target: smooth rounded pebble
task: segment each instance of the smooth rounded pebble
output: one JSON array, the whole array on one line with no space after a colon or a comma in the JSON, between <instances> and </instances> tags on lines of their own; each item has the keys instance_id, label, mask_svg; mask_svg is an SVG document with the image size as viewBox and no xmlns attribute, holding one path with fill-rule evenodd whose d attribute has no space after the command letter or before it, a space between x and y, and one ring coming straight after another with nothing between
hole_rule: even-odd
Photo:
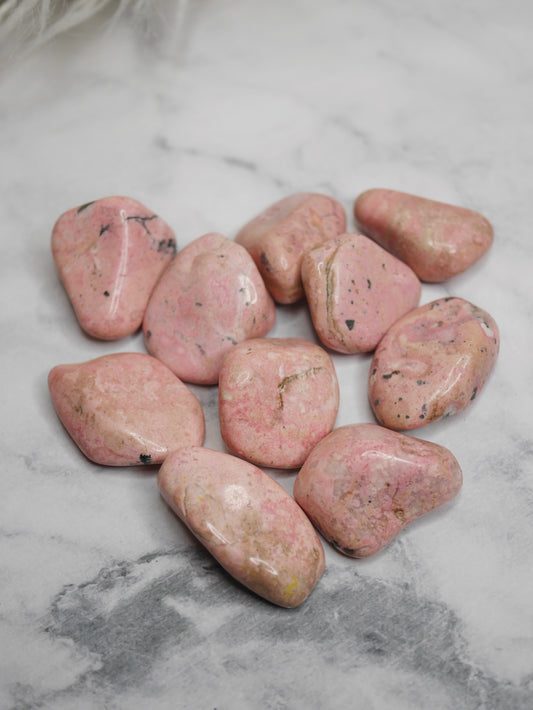
<instances>
[{"instance_id":1,"label":"smooth rounded pebble","mask_svg":"<svg viewBox=\"0 0 533 710\"><path fill-rule=\"evenodd\" d=\"M393 322L410 310L418 305L422 285L412 269L365 236L358 234L346 234L331 240L309 252L302 261L302 279L314 327L322 343L333 350L348 354L372 351Z\"/></svg>"},{"instance_id":2,"label":"smooth rounded pebble","mask_svg":"<svg viewBox=\"0 0 533 710\"><path fill-rule=\"evenodd\" d=\"M439 445L394 432L374 424L355 424L337 428L316 446L297 476L294 487L295 499L326 538L341 552L352 557L367 557L386 547L407 524L454 498L462 486L462 473L457 461L450 451Z\"/></svg>"},{"instance_id":3,"label":"smooth rounded pebble","mask_svg":"<svg viewBox=\"0 0 533 710\"><path fill-rule=\"evenodd\" d=\"M165 461L158 474L158 484L162 496L170 507L229 574L258 595L281 607L295 607L302 603L312 591L324 571L324 551L314 528L301 509L283 487L268 475L251 464L228 454L199 447L192 447L174 452Z\"/></svg>"},{"instance_id":4,"label":"smooth rounded pebble","mask_svg":"<svg viewBox=\"0 0 533 710\"><path fill-rule=\"evenodd\" d=\"M428 282L441 282L465 271L488 251L493 241L493 228L486 218L473 210L387 189L371 189L360 195L355 202L354 209L355 217L362 231L411 267L421 280Z\"/></svg>"},{"instance_id":5,"label":"smooth rounded pebble","mask_svg":"<svg viewBox=\"0 0 533 710\"><path fill-rule=\"evenodd\" d=\"M236 235L235 240L249 251L262 275L268 290L276 301L283 304L295 303L304 296L300 272L302 259L307 251L346 231L346 214L340 202L328 196L315 193L296 193L276 202L245 225Z\"/></svg>"},{"instance_id":6,"label":"smooth rounded pebble","mask_svg":"<svg viewBox=\"0 0 533 710\"><path fill-rule=\"evenodd\" d=\"M205 433L204 415L198 399L166 366L151 356L141 353L115 353L80 364L58 365L50 371L48 381L51 397L58 416L68 432L84 454L95 463L111 466L120 466L161 463L170 451L185 446L202 445Z\"/></svg>"},{"instance_id":7,"label":"smooth rounded pebble","mask_svg":"<svg viewBox=\"0 0 533 710\"><path fill-rule=\"evenodd\" d=\"M447 297L432 302L415 309L394 323L378 345L370 368L369 383L369 400L377 420L382 424L393 429L404 430L414 429L464 410L478 397L494 366L499 348L499 332L494 319L483 310L461 298Z\"/></svg>"},{"instance_id":8,"label":"smooth rounded pebble","mask_svg":"<svg viewBox=\"0 0 533 710\"><path fill-rule=\"evenodd\" d=\"M294 468L300 466L317 442L332 430L335 422L339 405L339 388L334 365L328 353L316 344L300 338L265 338L247 341L235 347L225 358L220 372L219 391L219 416L222 438L232 452L260 466L283 468Z\"/></svg>"},{"instance_id":9,"label":"smooth rounded pebble","mask_svg":"<svg viewBox=\"0 0 533 710\"><path fill-rule=\"evenodd\" d=\"M115 340L134 333L141 325L149 298L156 281L176 252L175 236L168 224L141 203L128 197L115 196L100 199L70 210L59 217L52 230L52 253L58 272L82 329L93 337L106 340Z\"/></svg>"},{"instance_id":10,"label":"smooth rounded pebble","mask_svg":"<svg viewBox=\"0 0 533 710\"><path fill-rule=\"evenodd\" d=\"M218 233L210 233L194 240L180 251L155 287L147 308L143 325L145 344L150 353L161 360L179 377L187 382L199 384L217 384L223 356L238 343L247 339L266 335L274 325L276 316L275 306L251 257L244 248Z\"/></svg>"}]
</instances>

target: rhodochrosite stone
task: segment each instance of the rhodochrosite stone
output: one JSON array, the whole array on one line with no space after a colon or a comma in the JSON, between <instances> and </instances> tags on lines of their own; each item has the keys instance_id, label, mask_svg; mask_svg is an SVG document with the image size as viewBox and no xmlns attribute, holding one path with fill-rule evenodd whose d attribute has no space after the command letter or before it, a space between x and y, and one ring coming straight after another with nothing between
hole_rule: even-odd
<instances>
[{"instance_id":1,"label":"rhodochrosite stone","mask_svg":"<svg viewBox=\"0 0 533 710\"><path fill-rule=\"evenodd\" d=\"M339 406L339 387L333 363L328 353L317 344L298 338L264 338L247 341L235 347L225 358L220 372L219 391L219 416L221 433L224 441L230 450L257 465L282 468L293 468L301 465L315 444L333 429Z\"/></svg>"},{"instance_id":2,"label":"rhodochrosite stone","mask_svg":"<svg viewBox=\"0 0 533 710\"><path fill-rule=\"evenodd\" d=\"M185 381L198 384L216 384L224 355L241 341L269 333L275 322L275 306L251 257L244 248L218 233L210 233L196 239L181 250L156 285L147 308L143 325L146 346L150 353L160 359L176 374Z\"/></svg>"},{"instance_id":3,"label":"rhodochrosite stone","mask_svg":"<svg viewBox=\"0 0 533 710\"><path fill-rule=\"evenodd\" d=\"M371 189L360 195L355 202L354 213L362 231L411 267L421 280L428 282L440 282L463 272L487 252L493 241L493 228L486 218L472 210L396 191L384 189Z\"/></svg>"},{"instance_id":4,"label":"rhodochrosite stone","mask_svg":"<svg viewBox=\"0 0 533 710\"><path fill-rule=\"evenodd\" d=\"M304 294L300 273L302 258L307 251L346 231L346 215L343 207L337 200L325 195L313 193L297 193L276 202L244 226L235 237L235 241L243 245L251 254L262 276L269 291L277 302L288 304L300 300Z\"/></svg>"},{"instance_id":5,"label":"rhodochrosite stone","mask_svg":"<svg viewBox=\"0 0 533 710\"><path fill-rule=\"evenodd\" d=\"M316 533L306 515L282 486L265 473L251 464L228 454L197 447L191 447L174 452L166 459L158 474L158 484L163 498L190 530L228 572L241 583L260 596L281 607L294 607L302 603L312 591L324 571L324 551Z\"/></svg>"},{"instance_id":6,"label":"rhodochrosite stone","mask_svg":"<svg viewBox=\"0 0 533 710\"><path fill-rule=\"evenodd\" d=\"M203 411L195 395L163 364L149 355L140 353L119 353L104 356L81 364L58 365L51 370L48 380L51 397L59 418L75 442L87 457L97 463L112 466L161 463L170 451L184 446L201 445L204 439L205 427Z\"/></svg>"},{"instance_id":7,"label":"rhodochrosite stone","mask_svg":"<svg viewBox=\"0 0 533 710\"><path fill-rule=\"evenodd\" d=\"M389 430L373 424L357 424L340 427L322 440L314 449L297 476L294 487L295 499L322 533L338 550L351 557L365 557L376 553L384 547L410 522L452 499L460 490L462 483L462 473L456 458L444 447Z\"/></svg>"},{"instance_id":8,"label":"rhodochrosite stone","mask_svg":"<svg viewBox=\"0 0 533 710\"><path fill-rule=\"evenodd\" d=\"M133 333L140 327L151 292L160 275L175 254L176 244L173 231L163 220L142 204L130 198L117 196L100 199L70 210L59 217L52 231L52 253L61 280L74 309L80 325L88 334L99 339L114 340Z\"/></svg>"},{"instance_id":9,"label":"rhodochrosite stone","mask_svg":"<svg viewBox=\"0 0 533 710\"><path fill-rule=\"evenodd\" d=\"M494 319L486 312L463 299L448 297L431 302L415 309L394 323L378 345L370 368L369 385L369 400L378 422L393 429L407 430L416 428L464 410L478 397L494 366L499 348L499 332Z\"/></svg>"},{"instance_id":10,"label":"rhodochrosite stone","mask_svg":"<svg viewBox=\"0 0 533 710\"><path fill-rule=\"evenodd\" d=\"M421 291L420 281L411 269L365 236L358 234L347 234L330 240L323 245L312 250L304 257L302 264L302 279L314 326L322 343L334 350L343 353L359 353L373 350L390 325L401 316L418 305Z\"/></svg>"}]
</instances>

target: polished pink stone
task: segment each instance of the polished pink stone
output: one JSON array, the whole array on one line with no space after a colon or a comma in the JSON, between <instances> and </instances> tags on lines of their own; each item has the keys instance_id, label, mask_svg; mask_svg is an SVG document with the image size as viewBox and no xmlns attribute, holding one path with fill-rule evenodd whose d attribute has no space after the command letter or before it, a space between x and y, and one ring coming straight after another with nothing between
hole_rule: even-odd
<instances>
[{"instance_id":1,"label":"polished pink stone","mask_svg":"<svg viewBox=\"0 0 533 710\"><path fill-rule=\"evenodd\" d=\"M374 424L355 424L338 428L320 442L314 449L297 476L294 487L295 499L322 533L338 550L351 557L365 557L376 553L388 544L407 524L454 498L462 486L462 474L458 462L450 451L439 445L394 432Z\"/></svg>"},{"instance_id":2,"label":"polished pink stone","mask_svg":"<svg viewBox=\"0 0 533 710\"><path fill-rule=\"evenodd\" d=\"M85 455L96 463L113 466L161 463L169 452L184 446L203 444L205 430L204 415L198 399L165 365L149 355L140 353L116 353L78 364L58 365L49 372L48 382L52 401L59 417L68 432Z\"/></svg>"},{"instance_id":3,"label":"polished pink stone","mask_svg":"<svg viewBox=\"0 0 533 710\"><path fill-rule=\"evenodd\" d=\"M339 388L334 365L328 353L316 344L300 338L263 338L248 341L235 347L225 358L220 372L219 393L219 416L221 433L224 441L231 451L260 466L291 468L300 466L316 443L332 430L335 422L339 405Z\"/></svg>"},{"instance_id":4,"label":"polished pink stone","mask_svg":"<svg viewBox=\"0 0 533 710\"><path fill-rule=\"evenodd\" d=\"M261 273L269 291L277 302L287 304L300 300L304 295L300 272L303 257L309 250L346 231L346 217L344 209L340 202L328 196L315 193L296 193L276 202L249 222L238 233L234 240L248 249Z\"/></svg>"},{"instance_id":5,"label":"polished pink stone","mask_svg":"<svg viewBox=\"0 0 533 710\"><path fill-rule=\"evenodd\" d=\"M93 337L106 340L115 340L133 333L140 327L151 292L160 275L175 254L176 244L172 230L163 220L142 204L130 198L117 196L100 199L70 210L59 217L52 231L52 251L57 270L83 330Z\"/></svg>"},{"instance_id":6,"label":"polished pink stone","mask_svg":"<svg viewBox=\"0 0 533 710\"><path fill-rule=\"evenodd\" d=\"M448 297L421 306L400 319L390 328L376 349L370 370L369 383L369 399L377 420L382 424L393 429L410 430L462 411L478 398L494 366L499 348L499 332L494 319L483 310L463 299Z\"/></svg>"},{"instance_id":7,"label":"polished pink stone","mask_svg":"<svg viewBox=\"0 0 533 710\"><path fill-rule=\"evenodd\" d=\"M371 351L394 321L418 305L421 291L420 281L410 268L367 237L359 234L344 234L310 251L304 258L302 264L302 279L315 330L323 344L336 351L349 354Z\"/></svg>"},{"instance_id":8,"label":"polished pink stone","mask_svg":"<svg viewBox=\"0 0 533 710\"><path fill-rule=\"evenodd\" d=\"M165 461L158 474L158 483L162 496L171 508L230 575L258 595L281 607L295 607L302 603L312 591L324 571L324 551L314 528L301 509L279 483L255 466L231 455L198 447L191 447L174 452Z\"/></svg>"},{"instance_id":9,"label":"polished pink stone","mask_svg":"<svg viewBox=\"0 0 533 710\"><path fill-rule=\"evenodd\" d=\"M355 202L354 211L356 219L362 231L411 267L421 280L428 282L440 282L463 272L487 252L493 241L493 228L484 216L472 210L396 191L383 189L371 189L360 195Z\"/></svg>"},{"instance_id":10,"label":"polished pink stone","mask_svg":"<svg viewBox=\"0 0 533 710\"><path fill-rule=\"evenodd\" d=\"M160 359L176 374L185 381L198 384L217 384L223 356L240 342L249 338L262 336L269 332L275 323L275 306L251 257L244 248L220 234L210 233L198 238L186 246L176 257L156 286L147 308L143 325L146 346L150 353Z\"/></svg>"}]
</instances>

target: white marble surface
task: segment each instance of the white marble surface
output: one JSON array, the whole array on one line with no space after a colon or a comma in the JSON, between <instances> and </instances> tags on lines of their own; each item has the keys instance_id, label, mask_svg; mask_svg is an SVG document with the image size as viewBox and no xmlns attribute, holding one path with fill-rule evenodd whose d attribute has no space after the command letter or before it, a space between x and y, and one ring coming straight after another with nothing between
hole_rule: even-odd
<instances>
[{"instance_id":1,"label":"white marble surface","mask_svg":"<svg viewBox=\"0 0 533 710\"><path fill-rule=\"evenodd\" d=\"M168 56L126 23L105 34L96 22L75 31L21 63L5 68L0 77L0 171L2 346L2 475L0 479L0 707L12 710L119 708L210 710L339 709L530 710L533 706L533 625L532 304L533 62L531 5L521 1L345 0L191 0L180 51ZM140 334L116 343L95 342L82 334L56 275L48 243L53 222L66 209L108 194L126 194L143 201L174 226L180 246L212 229L233 237L240 226L268 204L294 191L315 190L332 194L344 203L353 229L352 203L361 190L379 185L477 208L494 223L496 237L493 250L467 273L443 285L424 285L422 303L447 294L464 297L492 313L501 328L501 356L485 390L468 411L414 433L452 449L464 471L464 487L457 500L408 527L385 551L363 562L344 558L326 545L327 571L306 604L293 611L275 608L232 583L160 501L153 468L106 469L86 460L60 426L49 400L45 377L52 366L117 351L144 350ZM373 420L365 396L369 356L334 357L342 388L338 424ZM314 336L304 306L278 308L278 322L272 334ZM216 410L217 388L196 388L207 416L207 446L222 448ZM295 473L272 472L290 491Z\"/></svg>"}]
</instances>

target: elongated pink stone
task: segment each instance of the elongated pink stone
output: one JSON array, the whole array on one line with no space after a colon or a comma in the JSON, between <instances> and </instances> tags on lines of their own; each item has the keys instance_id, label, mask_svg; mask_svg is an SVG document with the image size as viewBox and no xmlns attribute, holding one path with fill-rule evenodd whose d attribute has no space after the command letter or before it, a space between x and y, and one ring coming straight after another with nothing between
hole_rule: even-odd
<instances>
[{"instance_id":1,"label":"elongated pink stone","mask_svg":"<svg viewBox=\"0 0 533 710\"><path fill-rule=\"evenodd\" d=\"M275 323L275 306L251 257L244 248L218 233L210 233L198 238L182 249L156 285L146 311L143 328L146 347L150 353L161 360L184 381L199 384L217 384L223 356L240 342L250 338L262 336L269 332Z\"/></svg>"},{"instance_id":2,"label":"elongated pink stone","mask_svg":"<svg viewBox=\"0 0 533 710\"><path fill-rule=\"evenodd\" d=\"M155 283L176 252L176 243L173 231L163 220L142 204L128 197L115 196L101 199L70 210L59 217L52 231L52 253L58 272L82 329L93 337L106 340L115 340L133 333L140 327L149 298Z\"/></svg>"},{"instance_id":3,"label":"elongated pink stone","mask_svg":"<svg viewBox=\"0 0 533 710\"><path fill-rule=\"evenodd\" d=\"M378 345L371 365L369 379L369 400L378 421L391 429L411 430L462 411L477 399L489 377L497 358L499 347L499 332L494 319L485 311L463 299L448 297L424 305L412 311L394 323Z\"/></svg>"},{"instance_id":4,"label":"elongated pink stone","mask_svg":"<svg viewBox=\"0 0 533 710\"><path fill-rule=\"evenodd\" d=\"M393 256L370 239L360 234L346 234L331 240L309 252L304 258L302 264L302 279L315 330L324 345L341 353L359 353L373 350L392 323L407 312L418 305L421 291L420 281L410 267Z\"/></svg>"},{"instance_id":5,"label":"elongated pink stone","mask_svg":"<svg viewBox=\"0 0 533 710\"><path fill-rule=\"evenodd\" d=\"M328 353L316 344L300 338L265 338L250 340L235 347L225 358L220 372L219 393L219 415L221 435L229 450L258 465L281 468L294 468L300 466L317 442L331 431L335 423L339 405L339 388L334 365Z\"/></svg>"},{"instance_id":6,"label":"elongated pink stone","mask_svg":"<svg viewBox=\"0 0 533 710\"><path fill-rule=\"evenodd\" d=\"M294 487L295 499L326 538L341 552L352 557L366 557L374 554L386 546L410 522L453 499L461 489L462 473L458 462L449 450L439 445L394 432L374 424L355 424L338 428L320 442L314 449L297 476Z\"/></svg>"},{"instance_id":7,"label":"elongated pink stone","mask_svg":"<svg viewBox=\"0 0 533 710\"><path fill-rule=\"evenodd\" d=\"M50 371L48 379L50 394L57 413L65 428L84 454L94 462L110 466L119 466L161 463L171 450L203 443L205 431L204 415L198 399L165 365L149 355L141 353L116 353L78 364L58 365Z\"/></svg>"},{"instance_id":8,"label":"elongated pink stone","mask_svg":"<svg viewBox=\"0 0 533 710\"><path fill-rule=\"evenodd\" d=\"M344 209L340 202L328 196L315 193L296 193L276 202L241 228L235 238L236 242L243 245L251 254L262 276L269 291L277 302L287 304L298 302L304 295L300 272L303 257L309 250L346 231L346 217Z\"/></svg>"},{"instance_id":9,"label":"elongated pink stone","mask_svg":"<svg viewBox=\"0 0 533 710\"><path fill-rule=\"evenodd\" d=\"M411 267L421 280L428 282L441 282L465 271L488 251L493 241L493 228L484 216L472 210L396 191L384 189L371 189L361 194L355 202L354 209L355 217L362 231Z\"/></svg>"},{"instance_id":10,"label":"elongated pink stone","mask_svg":"<svg viewBox=\"0 0 533 710\"><path fill-rule=\"evenodd\" d=\"M229 574L258 595L281 607L296 607L306 600L324 571L324 550L312 525L301 509L279 483L255 466L231 455L198 447L192 447L174 452L165 461L158 474L158 484L163 499Z\"/></svg>"}]
</instances>

